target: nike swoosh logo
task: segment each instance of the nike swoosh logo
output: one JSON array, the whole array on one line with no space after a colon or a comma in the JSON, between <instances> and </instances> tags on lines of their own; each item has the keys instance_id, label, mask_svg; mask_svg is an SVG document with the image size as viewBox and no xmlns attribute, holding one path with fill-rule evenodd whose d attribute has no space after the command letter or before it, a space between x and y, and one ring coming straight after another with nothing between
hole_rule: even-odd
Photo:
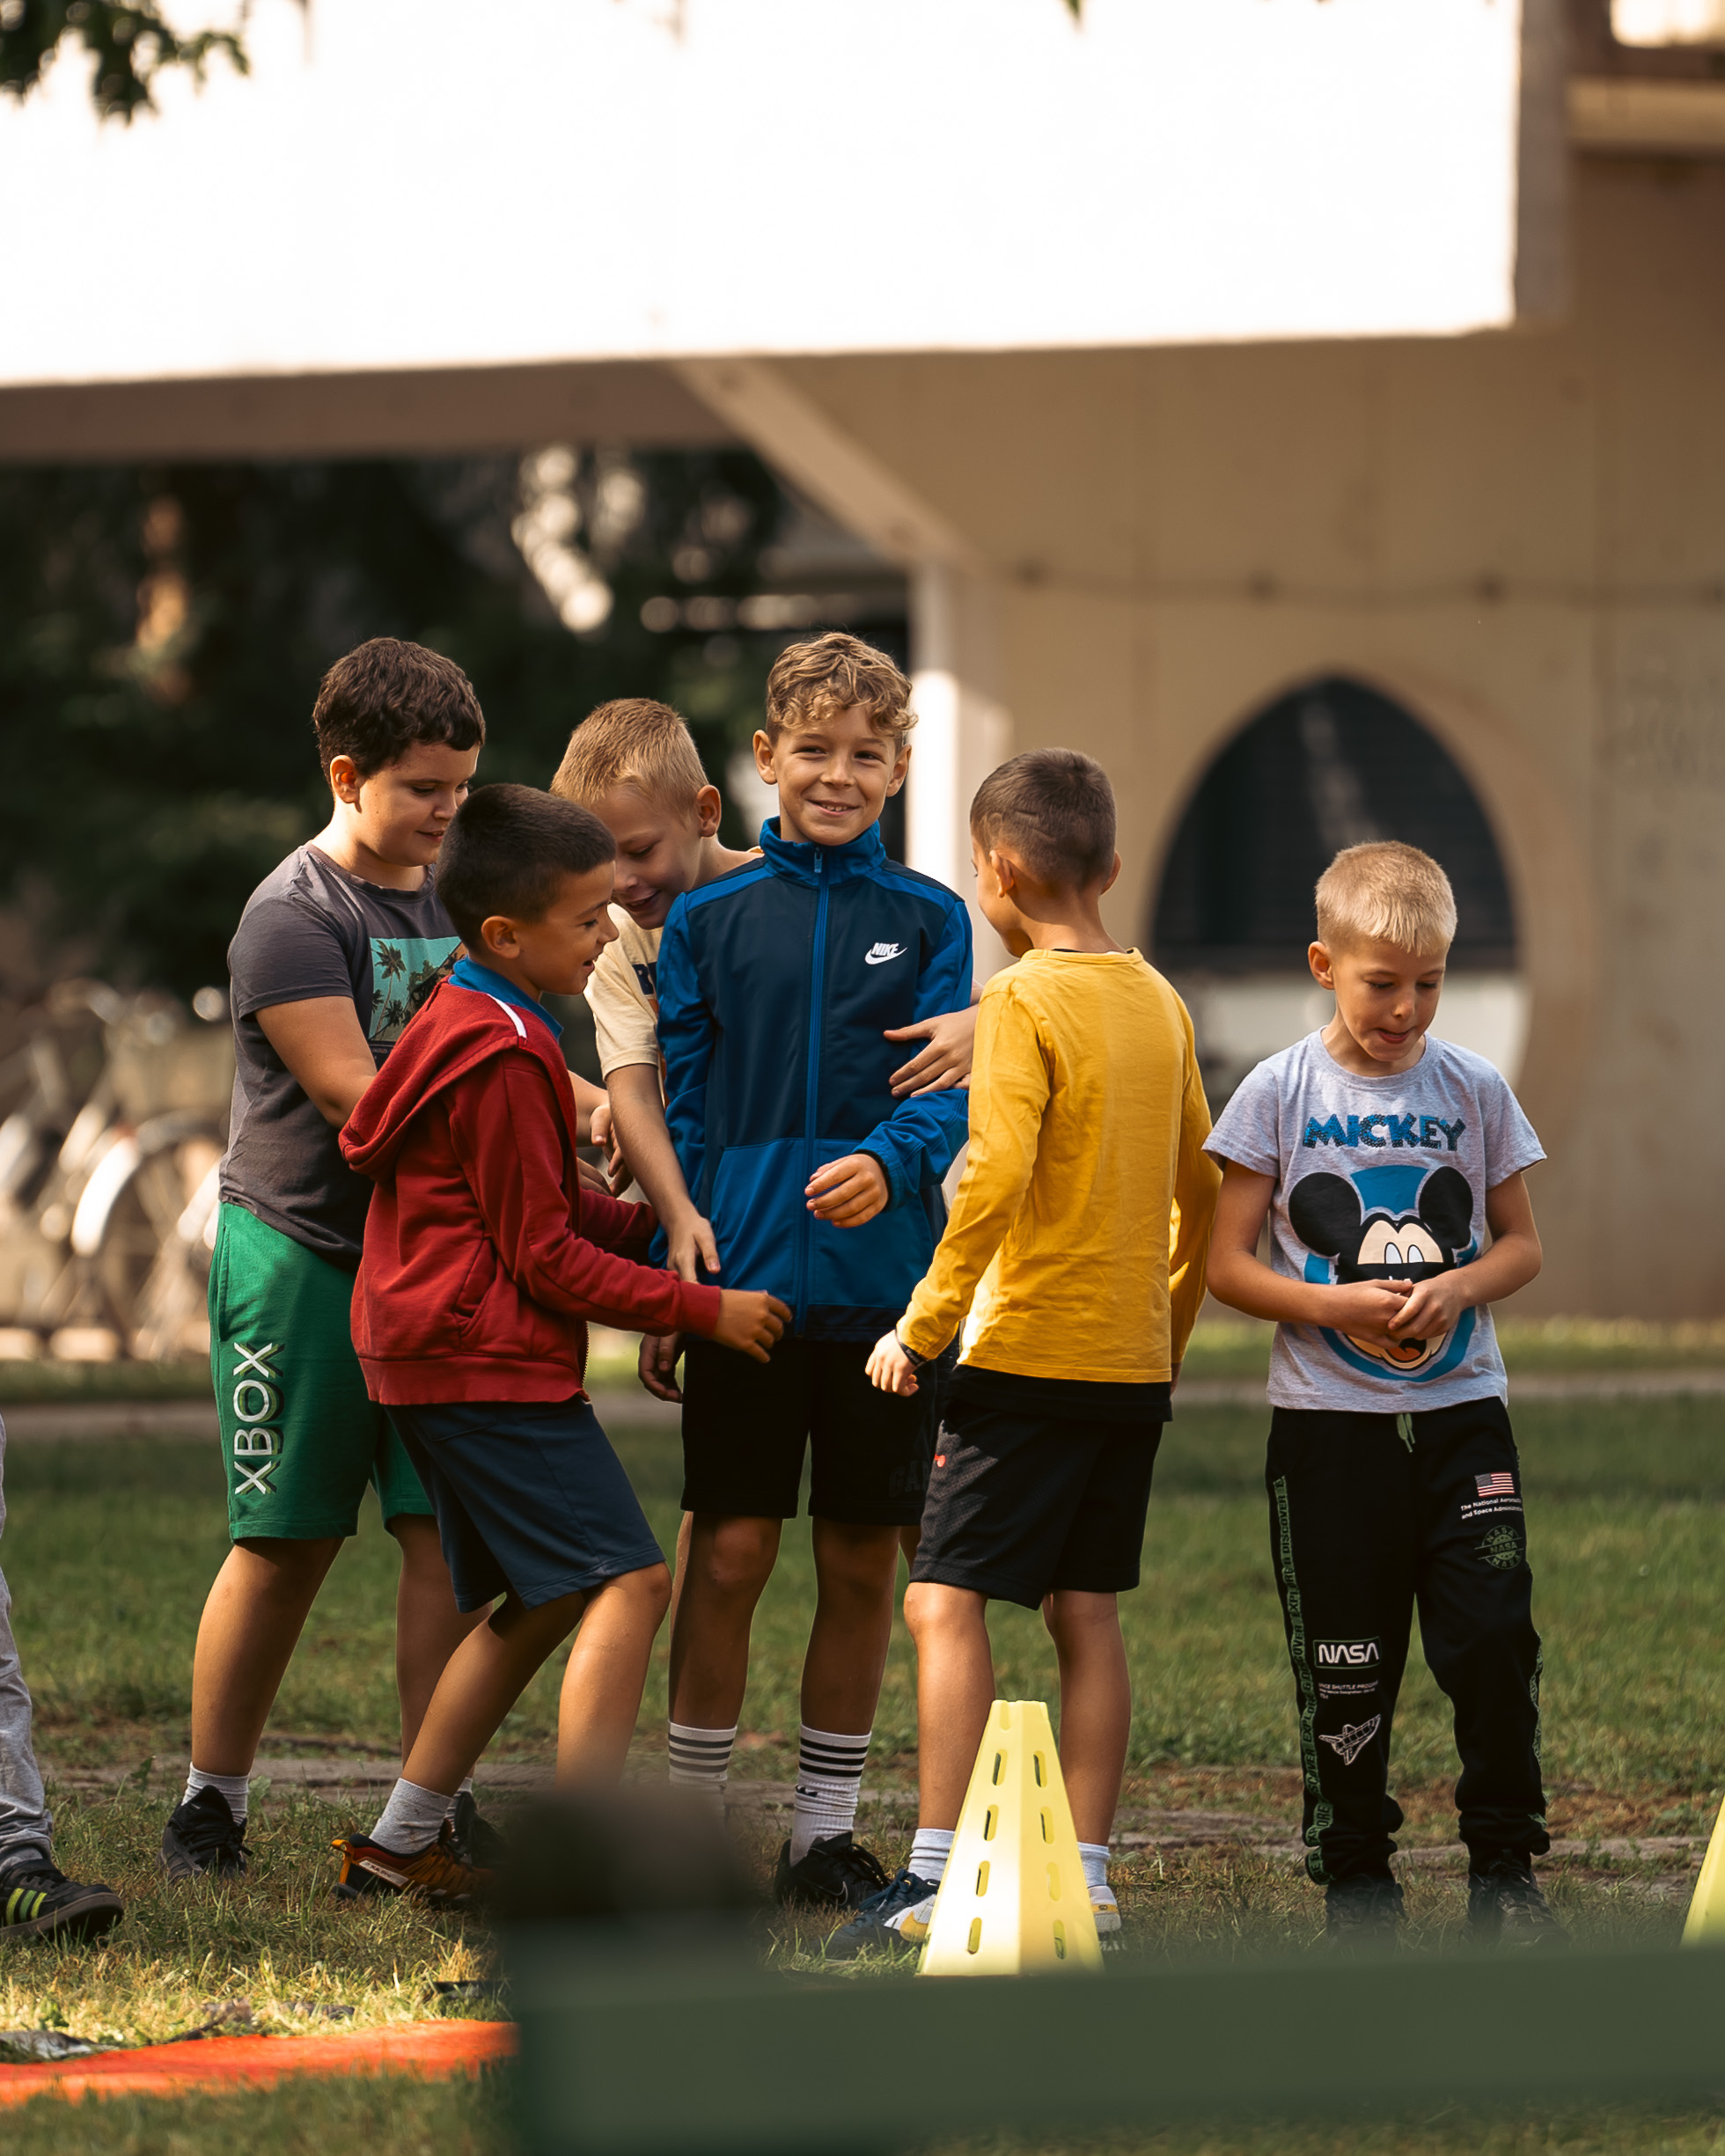
<instances>
[{"instance_id":1,"label":"nike swoosh logo","mask_svg":"<svg viewBox=\"0 0 1725 2156\"><path fill-rule=\"evenodd\" d=\"M889 948L877 946L865 954L865 964L876 965L888 962L904 954L906 947L902 945L895 945Z\"/></svg>"}]
</instances>

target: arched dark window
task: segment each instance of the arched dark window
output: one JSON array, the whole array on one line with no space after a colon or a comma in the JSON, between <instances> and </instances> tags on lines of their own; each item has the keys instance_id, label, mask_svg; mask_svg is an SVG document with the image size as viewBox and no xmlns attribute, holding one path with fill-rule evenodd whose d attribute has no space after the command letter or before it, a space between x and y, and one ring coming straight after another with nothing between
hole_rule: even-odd
<instances>
[{"instance_id":1,"label":"arched dark window","mask_svg":"<svg viewBox=\"0 0 1725 2156\"><path fill-rule=\"evenodd\" d=\"M1514 1084L1526 1033L1528 996L1516 974L1516 930L1510 894L1493 832L1467 781L1439 741L1406 710L1362 685L1340 677L1316 680L1279 701L1243 728L1213 760L1182 816L1163 874L1149 938L1155 961L1185 995L1193 1016L1205 1083L1215 1111L1256 1062L1328 1021L1334 1006L1311 980L1304 956L1314 932L1313 886L1339 849L1373 839L1398 839L1422 847L1443 865L1456 893L1459 924L1435 1031L1490 1058Z\"/></svg>"},{"instance_id":2,"label":"arched dark window","mask_svg":"<svg viewBox=\"0 0 1725 2156\"><path fill-rule=\"evenodd\" d=\"M1398 839L1426 849L1445 868L1455 891L1459 915L1452 970L1508 971L1516 964L1516 931L1509 891L1492 830L1465 777L1436 738L1403 708L1354 681L1334 677L1313 682L1279 701L1244 727L1215 759L1185 809L1163 872L1151 934L1155 962L1169 974L1235 974L1302 969L1313 930L1313 886L1338 849L1371 839Z\"/></svg>"}]
</instances>

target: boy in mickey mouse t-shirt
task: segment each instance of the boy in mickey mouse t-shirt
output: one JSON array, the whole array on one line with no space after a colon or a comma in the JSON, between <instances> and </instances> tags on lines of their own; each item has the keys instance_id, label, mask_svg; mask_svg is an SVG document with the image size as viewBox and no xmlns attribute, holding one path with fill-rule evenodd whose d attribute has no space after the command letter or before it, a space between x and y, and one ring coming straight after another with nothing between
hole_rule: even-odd
<instances>
[{"instance_id":1,"label":"boy in mickey mouse t-shirt","mask_svg":"<svg viewBox=\"0 0 1725 2156\"><path fill-rule=\"evenodd\" d=\"M1403 1818L1386 1786L1392 1719L1417 1602L1426 1661L1454 1706L1461 1837L1469 1852L1470 1925L1477 1938L1549 1947L1567 1943L1534 1879L1530 1859L1548 1850L1539 1762L1540 1641L1532 1624L1518 1459L1505 1404L1507 1382L1488 1306L1534 1279L1543 1260L1523 1171L1545 1156L1507 1083L1483 1057L1429 1037L1457 918L1450 884L1439 865L1416 848L1389 841L1342 851L1318 883L1311 972L1337 999L1330 1024L1259 1066L1233 1095L1206 1147L1224 1169L1208 1282L1218 1300L1277 1324L1268 1390L1273 1413L1266 1470L1273 1554L1299 1705L1308 1870L1326 1889L1326 1932L1341 1946L1393 1942L1403 1904L1389 1864ZM1255 1256L1266 1214L1272 1221L1270 1265Z\"/></svg>"}]
</instances>

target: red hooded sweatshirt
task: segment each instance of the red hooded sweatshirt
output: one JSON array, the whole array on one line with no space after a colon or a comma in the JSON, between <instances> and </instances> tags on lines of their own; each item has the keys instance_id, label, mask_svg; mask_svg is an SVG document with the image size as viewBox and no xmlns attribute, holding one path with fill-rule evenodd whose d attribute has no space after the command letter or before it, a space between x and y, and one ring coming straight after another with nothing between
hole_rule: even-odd
<instances>
[{"instance_id":1,"label":"red hooded sweatshirt","mask_svg":"<svg viewBox=\"0 0 1725 2156\"><path fill-rule=\"evenodd\" d=\"M718 1321L719 1291L643 1264L654 1220L650 1209L581 1189L576 1170L577 1113L566 1067L550 1030L490 994L444 983L415 1016L339 1135L349 1165L376 1182L352 1308L353 1338L371 1398L388 1405L456 1401L556 1401L583 1390L588 1318L654 1334L685 1330L708 1335Z\"/></svg>"}]
</instances>

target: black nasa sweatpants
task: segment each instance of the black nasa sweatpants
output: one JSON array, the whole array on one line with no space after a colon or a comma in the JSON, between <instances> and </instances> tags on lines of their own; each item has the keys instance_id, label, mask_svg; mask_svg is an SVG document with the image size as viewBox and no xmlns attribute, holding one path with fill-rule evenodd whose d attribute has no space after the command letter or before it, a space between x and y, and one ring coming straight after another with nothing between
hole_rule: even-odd
<instances>
[{"instance_id":1,"label":"black nasa sweatpants","mask_svg":"<svg viewBox=\"0 0 1725 2156\"><path fill-rule=\"evenodd\" d=\"M1494 1397L1409 1415L1274 1409L1266 1468L1273 1555L1299 1707L1308 1872L1321 1884L1362 1874L1385 1876L1404 1815L1387 1790L1391 1726L1416 1603L1427 1664L1451 1703L1462 1771L1455 1794L1473 1869L1500 1852L1544 1853L1548 1848L1539 1759L1540 1641L1532 1624L1518 1456L1504 1403Z\"/></svg>"}]
</instances>

